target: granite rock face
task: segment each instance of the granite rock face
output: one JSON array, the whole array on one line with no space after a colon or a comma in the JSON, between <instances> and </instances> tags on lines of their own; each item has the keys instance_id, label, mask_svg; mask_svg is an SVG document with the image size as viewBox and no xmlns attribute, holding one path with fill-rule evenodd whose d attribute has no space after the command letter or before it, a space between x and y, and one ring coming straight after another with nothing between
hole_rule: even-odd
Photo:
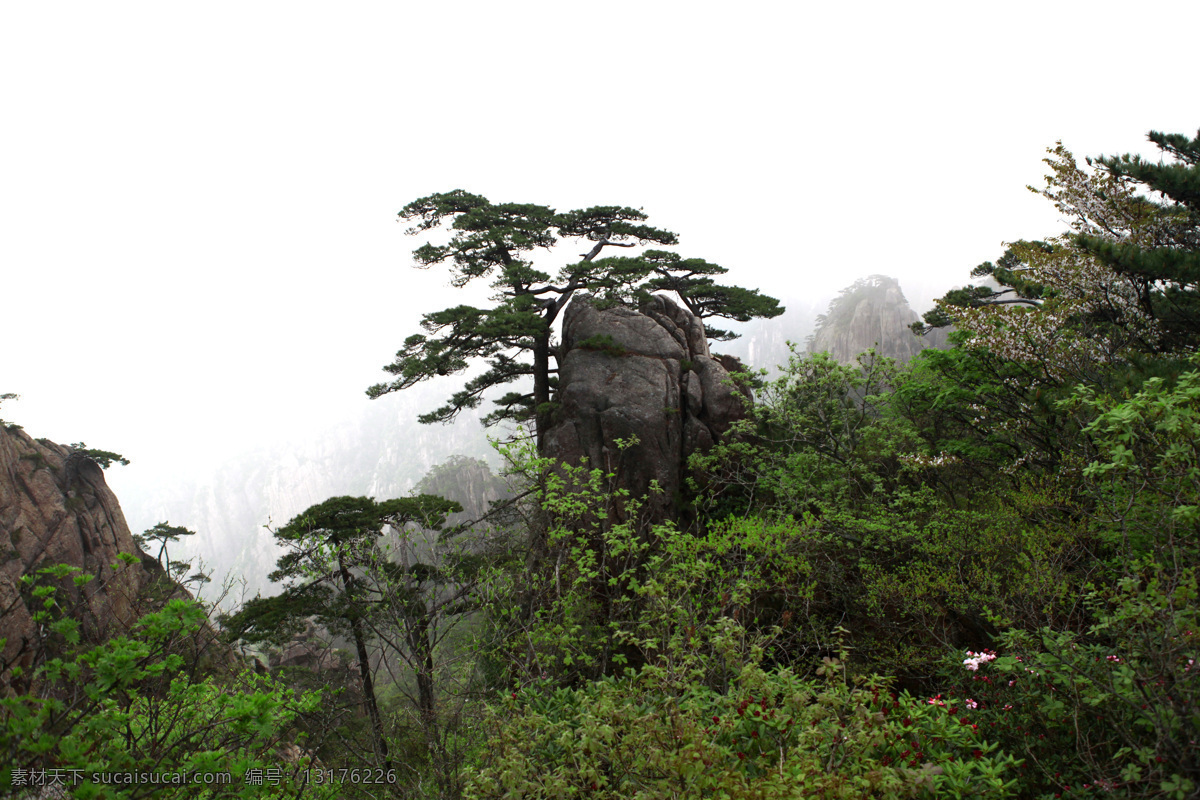
<instances>
[{"instance_id":1,"label":"granite rock face","mask_svg":"<svg viewBox=\"0 0 1200 800\"><path fill-rule=\"evenodd\" d=\"M817 327L809 343L808 352L826 352L841 364L853 364L860 353L874 347L880 355L895 359L903 365L932 343L913 334L909 326L920 319L909 305L896 279L879 275L857 281L845 289L831 303L827 313L818 318Z\"/></svg>"},{"instance_id":2,"label":"granite rock face","mask_svg":"<svg viewBox=\"0 0 1200 800\"><path fill-rule=\"evenodd\" d=\"M493 474L484 460L460 455L456 455L435 466L416 484L414 492L439 496L459 503L464 510L448 516L446 526L451 527L477 519L489 511L493 503L509 498L513 494L504 479Z\"/></svg>"},{"instance_id":3,"label":"granite rock face","mask_svg":"<svg viewBox=\"0 0 1200 800\"><path fill-rule=\"evenodd\" d=\"M702 321L668 298L659 295L639 310L623 307L598 308L589 296L575 298L564 314L556 417L544 440L546 454L559 461L574 465L585 459L588 466L617 474L618 488L628 489L635 498L649 494L645 511L652 522L678 518L678 501L682 496L688 456L717 442L737 419L744 417L750 397L731 384L728 373L741 367L733 358L711 355ZM637 438L639 444L622 451L615 441ZM652 480L664 491L649 493Z\"/></svg>"},{"instance_id":4,"label":"granite rock face","mask_svg":"<svg viewBox=\"0 0 1200 800\"><path fill-rule=\"evenodd\" d=\"M95 462L70 448L43 440L34 440L22 430L0 428L0 638L8 639L0 653L3 665L22 664L31 654L40 632L31 615L35 610L33 598L22 592L21 576L50 565L70 564L95 577L80 589L69 580L52 582L60 587L59 599L79 619L84 640L99 641L109 634L125 630L136 618L141 591L164 573L156 560L142 553L135 543L116 498L105 482L103 471ZM135 555L139 562L113 570L120 553Z\"/></svg>"}]
</instances>

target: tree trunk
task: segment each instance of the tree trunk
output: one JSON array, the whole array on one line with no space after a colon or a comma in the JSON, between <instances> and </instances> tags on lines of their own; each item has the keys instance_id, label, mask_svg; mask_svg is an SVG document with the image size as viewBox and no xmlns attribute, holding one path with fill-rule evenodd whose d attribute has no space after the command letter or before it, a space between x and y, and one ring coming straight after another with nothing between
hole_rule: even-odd
<instances>
[{"instance_id":1,"label":"tree trunk","mask_svg":"<svg viewBox=\"0 0 1200 800\"><path fill-rule=\"evenodd\" d=\"M428 623L427 618L423 617L412 621L412 627L410 635L410 642L415 658L419 666L416 672L419 705L422 716L432 720L435 716L435 701L433 681L433 670L434 666L432 648L428 639Z\"/></svg>"},{"instance_id":2,"label":"tree trunk","mask_svg":"<svg viewBox=\"0 0 1200 800\"><path fill-rule=\"evenodd\" d=\"M365 643L365 637L361 620L356 616L350 619L359 663L364 699L373 730L376 755L385 770L392 770L389 752L384 735L384 729L375 696L368 655ZM338 565L347 594L353 597L354 580L339 552Z\"/></svg>"},{"instance_id":3,"label":"tree trunk","mask_svg":"<svg viewBox=\"0 0 1200 800\"><path fill-rule=\"evenodd\" d=\"M429 639L429 612L423 608L420 616L409 620L409 642L416 664L415 675L417 683L419 713L428 751L441 792L444 797L450 797L454 795L450 763L442 739L437 713L434 686L434 666L433 649Z\"/></svg>"},{"instance_id":4,"label":"tree trunk","mask_svg":"<svg viewBox=\"0 0 1200 800\"><path fill-rule=\"evenodd\" d=\"M534 361L533 388L534 418L537 453L542 456L545 433L550 426L551 414L549 410L550 394L549 374L550 344L551 332L548 319L545 330L534 339L533 353Z\"/></svg>"}]
</instances>

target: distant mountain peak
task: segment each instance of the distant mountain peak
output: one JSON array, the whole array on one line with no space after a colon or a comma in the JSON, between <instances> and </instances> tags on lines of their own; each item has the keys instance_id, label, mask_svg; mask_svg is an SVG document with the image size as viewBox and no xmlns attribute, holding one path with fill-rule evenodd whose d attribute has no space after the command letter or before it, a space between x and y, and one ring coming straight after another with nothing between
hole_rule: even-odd
<instances>
[{"instance_id":1,"label":"distant mountain peak","mask_svg":"<svg viewBox=\"0 0 1200 800\"><path fill-rule=\"evenodd\" d=\"M873 347L882 355L906 363L929 344L911 332L910 325L919 319L908 303L898 281L886 275L876 274L855 281L844 289L832 300L826 313L818 317L815 331L808 339L808 352L827 352L840 363L853 363L859 354Z\"/></svg>"}]
</instances>

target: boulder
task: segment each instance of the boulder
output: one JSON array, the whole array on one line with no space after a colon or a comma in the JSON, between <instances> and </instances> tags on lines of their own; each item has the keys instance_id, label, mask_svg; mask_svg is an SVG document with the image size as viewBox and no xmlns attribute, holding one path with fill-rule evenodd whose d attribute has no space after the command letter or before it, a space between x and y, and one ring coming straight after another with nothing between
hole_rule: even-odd
<instances>
[{"instance_id":1,"label":"boulder","mask_svg":"<svg viewBox=\"0 0 1200 800\"><path fill-rule=\"evenodd\" d=\"M617 488L629 490L633 497L646 496L645 518L653 522L680 519L688 456L719 441L735 421L745 416L750 395L730 382L729 367L741 366L734 359L711 355L702 321L667 297L656 295L640 309L600 306L589 296L576 297L564 312L557 401L554 420L544 439L545 454L560 462L581 463L616 474ZM637 444L623 450L616 442L636 437ZM662 492L650 492L654 481Z\"/></svg>"}]
</instances>

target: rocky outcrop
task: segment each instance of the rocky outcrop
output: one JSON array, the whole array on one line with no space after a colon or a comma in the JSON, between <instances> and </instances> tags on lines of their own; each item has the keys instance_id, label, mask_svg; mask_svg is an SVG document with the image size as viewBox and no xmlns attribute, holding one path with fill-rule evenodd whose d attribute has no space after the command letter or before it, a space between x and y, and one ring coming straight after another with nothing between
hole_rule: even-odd
<instances>
[{"instance_id":1,"label":"rocky outcrop","mask_svg":"<svg viewBox=\"0 0 1200 800\"><path fill-rule=\"evenodd\" d=\"M19 429L0 428L0 638L8 639L0 653L0 669L27 661L36 646L40 629L32 617L38 606L20 578L48 565L69 564L94 578L80 588L71 581L38 580L60 586L58 598L80 622L84 640L98 641L132 623L139 612L138 599L145 587L164 573L156 560L141 553L133 539L116 498L107 485L101 467L80 452L45 440L35 440ZM121 553L136 556L137 563L126 565L118 561Z\"/></svg>"},{"instance_id":2,"label":"rocky outcrop","mask_svg":"<svg viewBox=\"0 0 1200 800\"><path fill-rule=\"evenodd\" d=\"M345 675L348 661L339 657L339 650L333 646L312 621L307 621L304 631L282 647L270 649L267 656L270 672L282 669L307 669L325 673L338 669Z\"/></svg>"},{"instance_id":3,"label":"rocky outcrop","mask_svg":"<svg viewBox=\"0 0 1200 800\"><path fill-rule=\"evenodd\" d=\"M481 518L498 502L510 498L512 493L505 480L493 474L486 462L481 459L460 455L455 455L435 466L416 485L414 493L437 495L459 503L463 510L448 516L445 527L449 528Z\"/></svg>"},{"instance_id":4,"label":"rocky outcrop","mask_svg":"<svg viewBox=\"0 0 1200 800\"><path fill-rule=\"evenodd\" d=\"M919 319L908 303L896 279L879 274L857 281L845 289L830 304L828 312L817 319L817 327L808 344L808 352L827 352L840 363L852 364L860 353L873 348L881 355L896 359L901 365L906 363L929 344L913 333L909 327Z\"/></svg>"},{"instance_id":5,"label":"rocky outcrop","mask_svg":"<svg viewBox=\"0 0 1200 800\"><path fill-rule=\"evenodd\" d=\"M645 510L650 520L678 519L688 455L716 443L745 412L749 398L729 381L730 371L741 369L735 358L711 355L702 321L666 297L656 296L640 310L622 307L599 308L589 296L575 298L564 314L557 403L554 422L544 438L545 452L558 461L574 465L585 459L588 466L616 474L618 486L635 497L648 496ZM637 444L623 451L616 442L636 437ZM650 493L651 482L657 482L662 492Z\"/></svg>"}]
</instances>

